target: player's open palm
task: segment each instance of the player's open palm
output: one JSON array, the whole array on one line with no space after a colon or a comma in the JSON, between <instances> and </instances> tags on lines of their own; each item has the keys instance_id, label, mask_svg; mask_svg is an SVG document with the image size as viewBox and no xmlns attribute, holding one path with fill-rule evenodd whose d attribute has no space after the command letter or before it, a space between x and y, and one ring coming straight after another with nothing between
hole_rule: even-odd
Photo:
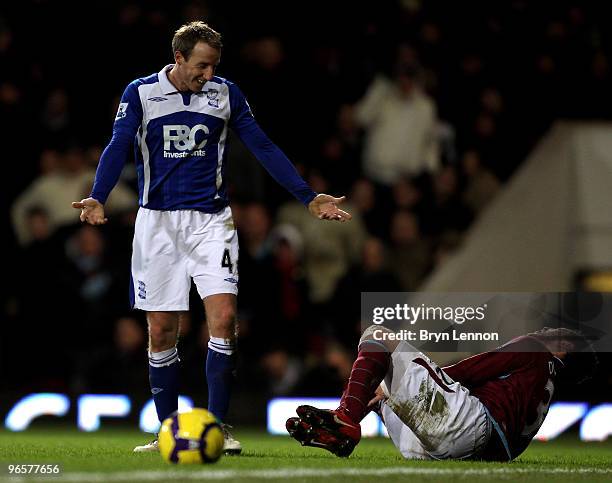
<instances>
[{"instance_id":1,"label":"player's open palm","mask_svg":"<svg viewBox=\"0 0 612 483\"><path fill-rule=\"evenodd\" d=\"M99 225L104 224L109 220L105 217L104 210L104 206L100 202L93 198L87 198L77 202L73 202L71 207L81 210L80 217L81 222L86 222L92 225Z\"/></svg>"},{"instance_id":2,"label":"player's open palm","mask_svg":"<svg viewBox=\"0 0 612 483\"><path fill-rule=\"evenodd\" d=\"M352 219L352 215L345 211L339 209L337 205L343 202L347 198L344 196L338 198L325 194L319 194L309 203L308 207L309 211L315 216L320 219L344 222L348 220Z\"/></svg>"}]
</instances>

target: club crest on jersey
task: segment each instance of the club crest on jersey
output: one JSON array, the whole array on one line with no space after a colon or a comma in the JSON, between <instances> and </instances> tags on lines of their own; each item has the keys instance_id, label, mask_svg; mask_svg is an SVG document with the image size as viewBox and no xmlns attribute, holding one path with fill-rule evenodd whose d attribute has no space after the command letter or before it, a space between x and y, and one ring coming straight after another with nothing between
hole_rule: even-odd
<instances>
[{"instance_id":1,"label":"club crest on jersey","mask_svg":"<svg viewBox=\"0 0 612 483\"><path fill-rule=\"evenodd\" d=\"M215 108L219 108L219 98L218 100L219 91L215 89L209 89L206 93L208 101L208 105Z\"/></svg>"},{"instance_id":2,"label":"club crest on jersey","mask_svg":"<svg viewBox=\"0 0 612 483\"><path fill-rule=\"evenodd\" d=\"M127 115L127 108L129 103L125 102L127 103L121 103L119 104L117 114L115 119L116 121L126 117Z\"/></svg>"}]
</instances>

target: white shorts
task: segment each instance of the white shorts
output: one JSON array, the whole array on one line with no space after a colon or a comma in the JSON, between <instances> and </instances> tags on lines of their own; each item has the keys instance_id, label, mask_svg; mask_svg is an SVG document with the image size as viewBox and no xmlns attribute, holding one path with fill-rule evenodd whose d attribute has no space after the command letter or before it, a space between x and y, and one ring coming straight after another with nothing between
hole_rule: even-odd
<instances>
[{"instance_id":1,"label":"white shorts","mask_svg":"<svg viewBox=\"0 0 612 483\"><path fill-rule=\"evenodd\" d=\"M464 387L454 381L426 356L405 342L401 342L391 356L392 362L383 386L388 399L382 406L383 421L394 444L405 458L416 459L461 459L470 458L480 452L488 442L493 427L482 403Z\"/></svg>"},{"instance_id":2,"label":"white shorts","mask_svg":"<svg viewBox=\"0 0 612 483\"><path fill-rule=\"evenodd\" d=\"M189 309L189 295L192 278L201 298L220 293L238 294L238 240L230 207L213 214L190 210L163 211L147 209L140 207L136 219L132 258L132 301L135 308L150 311L185 311Z\"/></svg>"}]
</instances>

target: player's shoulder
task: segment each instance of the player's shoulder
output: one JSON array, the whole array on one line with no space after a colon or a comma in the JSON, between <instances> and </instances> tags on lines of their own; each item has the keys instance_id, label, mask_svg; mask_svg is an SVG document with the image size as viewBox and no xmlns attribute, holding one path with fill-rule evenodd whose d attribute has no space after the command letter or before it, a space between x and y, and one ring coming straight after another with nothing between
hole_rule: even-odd
<instances>
[{"instance_id":1,"label":"player's shoulder","mask_svg":"<svg viewBox=\"0 0 612 483\"><path fill-rule=\"evenodd\" d=\"M159 81L159 73L155 73L148 76L138 78L132 81L129 85L137 89L139 87L142 85L152 84L160 82Z\"/></svg>"},{"instance_id":2,"label":"player's shoulder","mask_svg":"<svg viewBox=\"0 0 612 483\"><path fill-rule=\"evenodd\" d=\"M213 76L209 83L218 85L220 89L227 89L227 93L232 93L240 92L236 83L226 78L218 76Z\"/></svg>"},{"instance_id":3,"label":"player's shoulder","mask_svg":"<svg viewBox=\"0 0 612 483\"><path fill-rule=\"evenodd\" d=\"M218 76L213 76L213 78L209 81L208 82L220 85L233 86L236 84L226 78Z\"/></svg>"},{"instance_id":4,"label":"player's shoulder","mask_svg":"<svg viewBox=\"0 0 612 483\"><path fill-rule=\"evenodd\" d=\"M134 101L140 97L141 97L143 87L148 93L155 85L160 83L159 75L156 73L145 77L141 77L134 80L130 82L126 88L125 93L126 98L132 98Z\"/></svg>"}]
</instances>

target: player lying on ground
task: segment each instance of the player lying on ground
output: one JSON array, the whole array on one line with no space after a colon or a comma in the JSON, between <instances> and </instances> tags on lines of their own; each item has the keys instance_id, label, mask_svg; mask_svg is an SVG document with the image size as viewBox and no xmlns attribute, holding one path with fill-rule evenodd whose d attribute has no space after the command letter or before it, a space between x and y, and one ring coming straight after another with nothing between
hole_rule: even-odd
<instances>
[{"instance_id":1,"label":"player lying on ground","mask_svg":"<svg viewBox=\"0 0 612 483\"><path fill-rule=\"evenodd\" d=\"M592 376L598 360L593 351L574 353L591 345L577 332L563 328L553 329L547 328L515 339L495 350L470 357L448 367L441 368L406 342L377 341L373 339L374 330L381 330L380 326L372 326L364 332L359 345L359 352L338 409L331 411L303 405L297 408L298 418L289 418L286 426L291 436L304 445L324 448L339 456L349 456L361 438L360 421L373 409L380 415L394 444L406 459L477 459L497 461L511 461L524 451L544 421L553 395L555 380L560 377L577 384Z\"/></svg>"}]
</instances>

